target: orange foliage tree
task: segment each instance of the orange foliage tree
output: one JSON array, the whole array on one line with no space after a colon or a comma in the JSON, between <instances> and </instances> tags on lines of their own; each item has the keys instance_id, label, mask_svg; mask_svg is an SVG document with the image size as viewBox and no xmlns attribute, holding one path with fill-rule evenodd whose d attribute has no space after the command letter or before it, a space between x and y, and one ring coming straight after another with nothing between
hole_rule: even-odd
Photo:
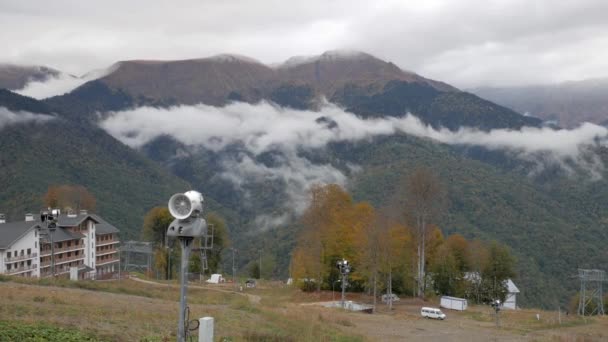
<instances>
[{"instance_id":1,"label":"orange foliage tree","mask_svg":"<svg viewBox=\"0 0 608 342\"><path fill-rule=\"evenodd\" d=\"M43 201L46 207L65 209L72 209L78 211L82 209L93 211L96 209L96 199L87 189L87 188L81 185L51 185L43 197Z\"/></svg>"}]
</instances>

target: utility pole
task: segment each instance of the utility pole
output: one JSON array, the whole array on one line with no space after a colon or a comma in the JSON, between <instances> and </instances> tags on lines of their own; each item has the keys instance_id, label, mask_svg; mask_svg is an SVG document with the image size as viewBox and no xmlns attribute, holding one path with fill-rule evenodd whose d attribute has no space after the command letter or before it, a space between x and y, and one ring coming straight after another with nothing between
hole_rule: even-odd
<instances>
[{"instance_id":1,"label":"utility pole","mask_svg":"<svg viewBox=\"0 0 608 342\"><path fill-rule=\"evenodd\" d=\"M259 250L259 278L261 281L262 277L262 250Z\"/></svg>"},{"instance_id":2,"label":"utility pole","mask_svg":"<svg viewBox=\"0 0 608 342\"><path fill-rule=\"evenodd\" d=\"M232 262L233 280L235 288L235 292L238 289L237 284L236 273L235 254L236 251L234 247L231 248L232 252Z\"/></svg>"},{"instance_id":3,"label":"utility pole","mask_svg":"<svg viewBox=\"0 0 608 342\"><path fill-rule=\"evenodd\" d=\"M51 248L51 272L52 278L55 278L55 260L54 245L54 241L53 237L54 233L57 228L57 221L61 212L57 209L53 209L49 208L49 210L41 212L41 221L46 223L46 235L50 238Z\"/></svg>"},{"instance_id":4,"label":"utility pole","mask_svg":"<svg viewBox=\"0 0 608 342\"><path fill-rule=\"evenodd\" d=\"M345 308L345 292L347 275L350 273L350 265L349 265L347 260L343 259L343 260L337 262L337 267L339 270L341 274L342 278L342 287L341 304L342 308Z\"/></svg>"}]
</instances>

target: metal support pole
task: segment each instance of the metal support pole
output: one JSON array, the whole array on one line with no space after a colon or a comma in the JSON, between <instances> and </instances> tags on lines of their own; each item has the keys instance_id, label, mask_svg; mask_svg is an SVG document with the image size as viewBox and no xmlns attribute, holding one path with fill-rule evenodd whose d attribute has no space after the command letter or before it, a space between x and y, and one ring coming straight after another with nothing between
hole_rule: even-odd
<instances>
[{"instance_id":1,"label":"metal support pole","mask_svg":"<svg viewBox=\"0 0 608 342\"><path fill-rule=\"evenodd\" d=\"M346 276L343 272L342 277L342 289L341 300L342 308L345 308L345 288L346 282L345 280Z\"/></svg>"},{"instance_id":2,"label":"metal support pole","mask_svg":"<svg viewBox=\"0 0 608 342\"><path fill-rule=\"evenodd\" d=\"M235 250L234 248L230 248L232 249L232 262L233 280L235 288L235 292L238 289L237 284L236 274L235 257Z\"/></svg>"},{"instance_id":3,"label":"metal support pole","mask_svg":"<svg viewBox=\"0 0 608 342\"><path fill-rule=\"evenodd\" d=\"M182 248L181 265L181 277L180 296L180 300L178 330L178 342L185 342L186 334L186 324L185 320L186 310L187 282L188 272L188 268L190 253L192 249L192 245L193 237L178 237Z\"/></svg>"},{"instance_id":4,"label":"metal support pole","mask_svg":"<svg viewBox=\"0 0 608 342\"><path fill-rule=\"evenodd\" d=\"M118 281L122 280L121 279L121 260L122 254L121 249L119 246L118 252L119 252L118 269Z\"/></svg>"},{"instance_id":5,"label":"metal support pole","mask_svg":"<svg viewBox=\"0 0 608 342\"><path fill-rule=\"evenodd\" d=\"M52 229L50 230L51 248L51 272L52 278L55 278L55 261L54 248L54 244L53 235L54 229ZM47 230L48 228L48 222L47 224Z\"/></svg>"}]
</instances>

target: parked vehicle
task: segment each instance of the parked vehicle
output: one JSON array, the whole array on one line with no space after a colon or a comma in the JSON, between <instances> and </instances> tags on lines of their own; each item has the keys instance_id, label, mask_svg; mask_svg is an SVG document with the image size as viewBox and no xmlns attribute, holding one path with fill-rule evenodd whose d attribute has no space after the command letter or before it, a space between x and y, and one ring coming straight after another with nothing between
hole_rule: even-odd
<instances>
[{"instance_id":1,"label":"parked vehicle","mask_svg":"<svg viewBox=\"0 0 608 342\"><path fill-rule=\"evenodd\" d=\"M437 308L423 307L421 309L421 313L422 317L445 320L446 316L440 309Z\"/></svg>"}]
</instances>

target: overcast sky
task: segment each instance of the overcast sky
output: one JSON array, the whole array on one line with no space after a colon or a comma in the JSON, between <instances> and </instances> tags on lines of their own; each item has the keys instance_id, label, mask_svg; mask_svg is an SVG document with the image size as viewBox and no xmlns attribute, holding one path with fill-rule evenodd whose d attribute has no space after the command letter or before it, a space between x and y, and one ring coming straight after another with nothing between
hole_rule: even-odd
<instances>
[{"instance_id":1,"label":"overcast sky","mask_svg":"<svg viewBox=\"0 0 608 342\"><path fill-rule=\"evenodd\" d=\"M464 88L479 85L509 85L554 82L608 76L608 0L502 0L355 1L351 0L265 1L180 1L106 0L97 2L60 0L44 1L0 0L0 62L45 65L78 75L94 69L104 68L119 60L138 59L179 59L203 57L221 53L235 53L250 56L266 63L277 63L295 55L312 55L335 49L361 50L391 61L405 69Z\"/></svg>"}]
</instances>

